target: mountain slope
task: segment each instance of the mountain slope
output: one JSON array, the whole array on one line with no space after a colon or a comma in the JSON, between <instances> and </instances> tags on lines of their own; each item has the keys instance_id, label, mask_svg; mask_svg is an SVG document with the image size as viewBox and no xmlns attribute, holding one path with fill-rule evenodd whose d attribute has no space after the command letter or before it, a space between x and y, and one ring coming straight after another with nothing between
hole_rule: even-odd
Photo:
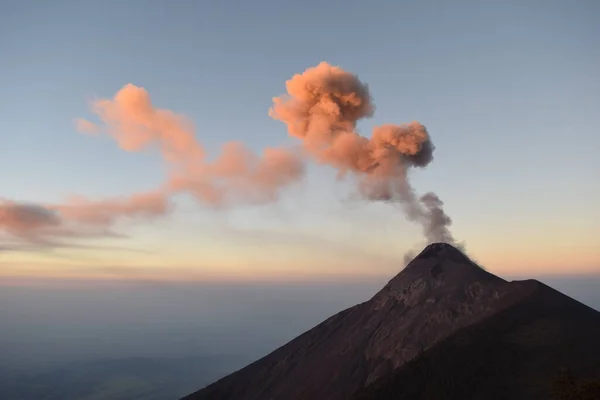
<instances>
[{"instance_id":1,"label":"mountain slope","mask_svg":"<svg viewBox=\"0 0 600 400\"><path fill-rule=\"evenodd\" d=\"M353 400L381 400L403 398L418 400L423 399L516 399L552 399L552 379L564 368L569 369L575 376L587 378L600 378L600 313L536 281L513 282L528 289L529 295L519 302L479 323L464 328L397 370L359 392ZM595 387L596 393L591 398L600 399L600 392ZM580 397L568 397L576 400Z\"/></svg>"},{"instance_id":2,"label":"mountain slope","mask_svg":"<svg viewBox=\"0 0 600 400\"><path fill-rule=\"evenodd\" d=\"M288 400L303 399L348 399L358 390L390 375L395 370L444 339L463 328L479 322L529 297L534 287L509 283L481 269L458 250L448 244L438 243L429 246L370 300L337 314L261 359L189 396L184 399L284 399Z\"/></svg>"}]
</instances>

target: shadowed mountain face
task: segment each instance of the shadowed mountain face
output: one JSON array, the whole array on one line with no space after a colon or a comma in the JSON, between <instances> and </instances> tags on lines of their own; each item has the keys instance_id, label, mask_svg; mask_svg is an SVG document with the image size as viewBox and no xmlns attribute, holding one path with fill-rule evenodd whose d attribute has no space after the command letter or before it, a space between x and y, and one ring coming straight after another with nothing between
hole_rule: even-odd
<instances>
[{"instance_id":1,"label":"shadowed mountain face","mask_svg":"<svg viewBox=\"0 0 600 400\"><path fill-rule=\"evenodd\" d=\"M428 246L379 292L368 301L338 313L265 357L193 394L185 399L348 399L357 394L370 395L363 391L380 389L411 360L419 360L446 340L493 317L518 310L537 296L541 284L536 281L507 282L481 269L457 249L444 243L437 243ZM535 301L533 306L550 313L556 297L561 297L575 309L586 308L586 318L591 318L594 329L598 327L599 313L549 288L548 299ZM562 325L559 319L551 328ZM494 355L481 353L483 359ZM527 313L521 311L522 318L527 318ZM553 342L551 333L547 341Z\"/></svg>"},{"instance_id":2,"label":"shadowed mountain face","mask_svg":"<svg viewBox=\"0 0 600 400\"><path fill-rule=\"evenodd\" d=\"M562 369L568 369L575 377L587 379L600 378L600 313L572 299L537 281L514 282L527 289L528 296L491 316L456 332L413 360L355 394L352 400L382 400L404 398L413 400L430 399L479 399L483 400L504 399L600 399L600 386L588 389L586 395L569 389L569 397L555 397L556 391L552 388L556 376Z\"/></svg>"}]
</instances>

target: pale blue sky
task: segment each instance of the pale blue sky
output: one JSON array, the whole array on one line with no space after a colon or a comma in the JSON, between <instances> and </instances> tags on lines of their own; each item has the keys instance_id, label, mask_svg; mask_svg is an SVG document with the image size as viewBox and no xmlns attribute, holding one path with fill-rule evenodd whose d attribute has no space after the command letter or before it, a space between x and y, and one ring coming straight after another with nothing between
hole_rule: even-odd
<instances>
[{"instance_id":1,"label":"pale blue sky","mask_svg":"<svg viewBox=\"0 0 600 400\"><path fill-rule=\"evenodd\" d=\"M324 60L355 73L369 85L376 107L375 117L358 125L367 135L374 124L419 121L428 127L436 148L434 164L412 178L418 192L433 190L439 194L455 223L455 235L486 263L501 269L497 256L511 251L539 269L548 260L558 260L551 270L600 268L599 246L600 162L596 152L600 145L600 3L593 1L314 1L292 2L270 1L136 1L0 1L0 196L22 201L59 201L74 193L100 198L151 189L162 181L161 161L155 153L131 154L120 151L112 141L77 134L72 119L89 116L87 101L96 96L109 97L128 82L147 88L156 106L183 113L195 121L198 137L209 150L229 140L242 140L253 149L293 142L282 124L267 117L272 97L284 93L286 79ZM168 220L135 227L137 247L189 249L189 263L202 263L201 254L192 251L199 243L220 242L221 248L262 263L274 253L257 243L245 246L221 225L224 218L246 228L286 230L291 242L280 245L282 263L299 232L316 232L377 253L394 258L419 241L418 232L389 208L346 205L330 170L312 167L306 182L270 209L235 210L222 218L197 208ZM570 266L565 257L576 250L584 254ZM305 250L315 246L306 240Z\"/></svg>"}]
</instances>

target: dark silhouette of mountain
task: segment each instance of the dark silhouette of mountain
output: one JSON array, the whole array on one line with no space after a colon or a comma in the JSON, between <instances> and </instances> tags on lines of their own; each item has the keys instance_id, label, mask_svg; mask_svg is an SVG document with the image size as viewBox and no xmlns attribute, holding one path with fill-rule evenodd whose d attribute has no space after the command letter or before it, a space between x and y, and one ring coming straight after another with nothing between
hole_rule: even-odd
<instances>
[{"instance_id":1,"label":"dark silhouette of mountain","mask_svg":"<svg viewBox=\"0 0 600 400\"><path fill-rule=\"evenodd\" d=\"M583 374L600 373L600 344L600 313L536 281L506 281L480 268L452 245L437 243L428 246L379 292L370 300L340 312L261 359L183 399L228 399L345 400L354 397L364 399L513 398L544 393L550 374L561 366L568 366ZM474 385L470 373L481 377L481 383ZM432 374L436 376L433 385L428 384ZM452 397L452 389L464 396Z\"/></svg>"},{"instance_id":2,"label":"dark silhouette of mountain","mask_svg":"<svg viewBox=\"0 0 600 400\"><path fill-rule=\"evenodd\" d=\"M353 400L382 400L404 398L417 400L424 399L480 399L484 400L503 399L600 399L600 385L595 382L594 395L578 395L574 389L567 397L560 397L553 386L558 375L565 369L576 376L588 378L600 378L600 313L572 299L537 281L513 282L528 294L523 299L507 308L477 323L464 328L439 343L387 376L361 390L354 396Z\"/></svg>"}]
</instances>

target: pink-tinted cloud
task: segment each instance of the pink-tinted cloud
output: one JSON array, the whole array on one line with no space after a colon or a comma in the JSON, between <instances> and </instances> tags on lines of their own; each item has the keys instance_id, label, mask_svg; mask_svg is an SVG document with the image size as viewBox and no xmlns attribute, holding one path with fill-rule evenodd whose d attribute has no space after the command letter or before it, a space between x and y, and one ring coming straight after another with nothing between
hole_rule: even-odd
<instances>
[{"instance_id":1,"label":"pink-tinted cloud","mask_svg":"<svg viewBox=\"0 0 600 400\"><path fill-rule=\"evenodd\" d=\"M356 131L356 124L360 119L371 116L375 109L367 86L354 75L338 67L323 62L315 67L309 68L303 73L294 75L286 84L287 94L273 99L273 105L269 113L271 117L286 124L290 135L299 138L308 154L318 162L329 165L339 170L341 176L351 173L355 175L358 190L366 199L380 201L396 202L402 205L410 220L420 223L428 240L454 242L448 228L451 222L443 210L441 201L433 192L421 197L416 196L408 178L408 172L410 168L427 166L432 160L434 147L425 127L417 122L400 125L389 124L375 127L370 138L359 135Z\"/></svg>"},{"instance_id":2,"label":"pink-tinted cloud","mask_svg":"<svg viewBox=\"0 0 600 400\"><path fill-rule=\"evenodd\" d=\"M92 110L102 122L98 125L84 119L76 119L76 127L83 133L104 133L112 137L123 150L134 152L153 147L158 149L169 167L167 180L151 191L106 199L94 200L81 196L74 196L59 204L37 205L25 205L17 203L3 203L1 209L0 230L25 242L57 247L63 245L56 240L67 238L113 235L112 227L119 221L126 219L149 219L164 215L170 210L170 196L179 192L187 192L203 204L219 207L242 203L254 204L275 201L283 189L301 179L304 173L304 163L299 153L282 148L267 148L260 154L254 154L239 142L224 143L220 157L208 162L201 145L196 139L192 123L186 118L171 111L154 107L147 90L128 83L111 99L101 99L92 103Z\"/></svg>"},{"instance_id":3,"label":"pink-tinted cloud","mask_svg":"<svg viewBox=\"0 0 600 400\"><path fill-rule=\"evenodd\" d=\"M150 146L157 147L165 160L169 162L169 178L165 185L171 192L188 192L200 202L206 205L220 207L238 203L262 203L276 200L281 190L301 179L304 173L303 161L299 153L283 148L275 148L265 149L262 154L254 154L238 141L223 144L221 155L212 161L207 161L202 145L196 139L192 124L188 119L169 110L154 107L147 90L128 83L111 99L102 99L93 103L92 109L104 124L104 131L114 138L122 149L129 151L139 151Z\"/></svg>"},{"instance_id":4,"label":"pink-tinted cloud","mask_svg":"<svg viewBox=\"0 0 600 400\"><path fill-rule=\"evenodd\" d=\"M29 240L38 240L61 225L61 219L56 213L49 209L42 206L30 204L24 204L6 200L0 200L0 229L18 238Z\"/></svg>"},{"instance_id":5,"label":"pink-tinted cloud","mask_svg":"<svg viewBox=\"0 0 600 400\"><path fill-rule=\"evenodd\" d=\"M266 148L261 155L256 155L247 150L240 142L230 142L223 145L221 156L213 162L202 164L192 168L183 169L172 175L168 183L168 187L175 192L188 192L202 203L217 207L239 203L256 204L265 203L277 200L279 194L282 189L300 180L304 174L304 163L299 154L283 148Z\"/></svg>"},{"instance_id":6,"label":"pink-tinted cloud","mask_svg":"<svg viewBox=\"0 0 600 400\"><path fill-rule=\"evenodd\" d=\"M86 220L81 217L62 213L59 207L36 204L29 204L5 200L0 200L0 244L1 250L30 251L41 249L64 247L81 247L82 245L71 243L72 239L107 237L118 237L122 236L110 230L110 226L114 219L110 221L103 221L97 220L95 224L90 224L91 220ZM116 211L112 216L116 219Z\"/></svg>"},{"instance_id":7,"label":"pink-tinted cloud","mask_svg":"<svg viewBox=\"0 0 600 400\"><path fill-rule=\"evenodd\" d=\"M360 136L356 130L357 121L373 115L375 109L367 86L355 75L335 66L323 62L286 81L286 95L273 98L273 107L268 111L271 117L286 124L289 134L301 141L301 149L267 148L256 154L239 142L224 143L218 157L207 157L189 119L170 110L158 108L152 103L149 93L143 88L130 84L124 85L111 99L98 99L91 104L91 111L100 119L98 125L82 118L74 122L81 133L103 133L114 139L121 149L132 153L152 148L159 151L168 169L166 181L159 184L155 190L95 201L82 196L74 197L60 204L44 205L25 205L7 202L0 203L0 231L29 242L49 241L53 238L111 234L113 225L123 219L154 218L166 214L170 208L169 200L172 195L183 192L191 194L201 204L216 207L224 207L239 204L254 204L276 201L284 190L303 178L305 158L337 168L340 177L352 175L358 192L366 199L400 204L409 219L420 224L428 241L454 241L449 229L451 221L442 208L443 203L433 192L418 197L409 181L409 170L425 167L433 160L434 147L425 127L417 121L399 125L390 124L374 127L371 137Z\"/></svg>"},{"instance_id":8,"label":"pink-tinted cloud","mask_svg":"<svg viewBox=\"0 0 600 400\"><path fill-rule=\"evenodd\" d=\"M159 191L135 194L128 197L118 198L112 198L95 201L90 200L82 196L73 197L63 204L50 206L50 208L58 212L62 218L68 221L82 225L109 226L113 224L120 218L140 218L164 215L168 210L169 206L167 196L163 193Z\"/></svg>"},{"instance_id":9,"label":"pink-tinted cloud","mask_svg":"<svg viewBox=\"0 0 600 400\"><path fill-rule=\"evenodd\" d=\"M81 133L88 134L95 134L99 133L100 129L97 125L92 122L82 118L79 118L75 119L75 126L77 130Z\"/></svg>"},{"instance_id":10,"label":"pink-tinted cloud","mask_svg":"<svg viewBox=\"0 0 600 400\"><path fill-rule=\"evenodd\" d=\"M130 151L139 151L151 145L158 145L163 156L169 161L178 162L184 160L201 160L205 153L195 138L192 123L188 119L169 110L155 108L146 89L128 83L120 89L112 99L101 99L94 102L91 109L101 120L105 125L106 132L112 136L123 150Z\"/></svg>"}]
</instances>

